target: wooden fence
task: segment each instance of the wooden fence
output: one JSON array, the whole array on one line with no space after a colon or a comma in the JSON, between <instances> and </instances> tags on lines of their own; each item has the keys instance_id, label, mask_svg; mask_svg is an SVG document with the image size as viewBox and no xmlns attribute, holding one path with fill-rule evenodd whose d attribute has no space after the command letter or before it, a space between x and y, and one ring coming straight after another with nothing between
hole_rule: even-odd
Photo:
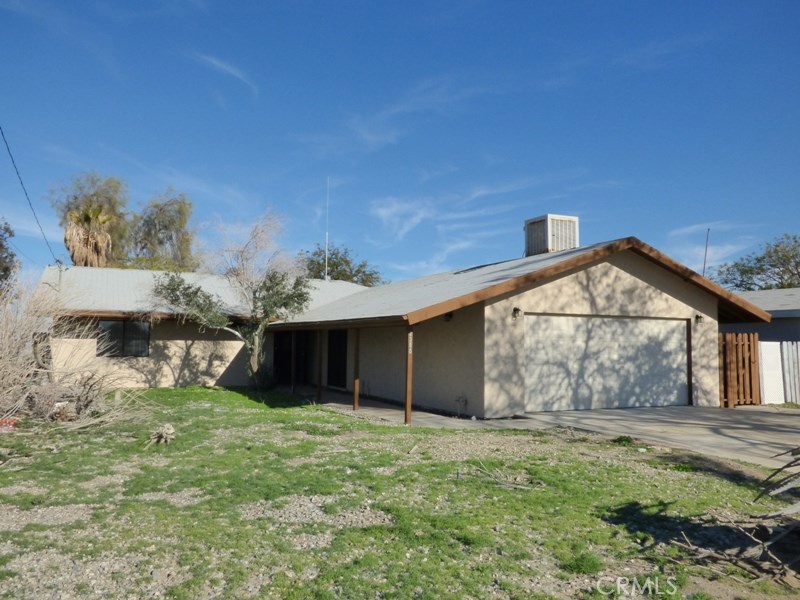
<instances>
[{"instance_id":1,"label":"wooden fence","mask_svg":"<svg viewBox=\"0 0 800 600\"><path fill-rule=\"evenodd\" d=\"M740 334L728 333L718 335L720 374L720 406L731 408L740 405L761 405L759 364L758 333L744 333Z\"/></svg>"}]
</instances>

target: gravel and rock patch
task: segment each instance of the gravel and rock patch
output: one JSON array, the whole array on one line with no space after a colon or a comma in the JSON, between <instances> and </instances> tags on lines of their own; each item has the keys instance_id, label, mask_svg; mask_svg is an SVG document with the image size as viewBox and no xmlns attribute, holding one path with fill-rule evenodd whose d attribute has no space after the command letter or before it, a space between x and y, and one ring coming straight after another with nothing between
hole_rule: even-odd
<instances>
[{"instance_id":1,"label":"gravel and rock patch","mask_svg":"<svg viewBox=\"0 0 800 600\"><path fill-rule=\"evenodd\" d=\"M54 526L68 524L83 520L89 519L93 513L94 507L84 504L43 507L38 507L28 510L22 510L12 505L0 504L0 531L17 531L32 523L49 526Z\"/></svg>"},{"instance_id":2,"label":"gravel and rock patch","mask_svg":"<svg viewBox=\"0 0 800 600\"><path fill-rule=\"evenodd\" d=\"M349 527L368 527L378 525L386 525L392 522L391 516L379 510L371 508L368 502L359 507L337 511L327 512L324 507L339 500L338 496L324 496L318 495L308 496L295 495L283 497L275 501L265 501L247 504L239 508L243 519L248 520L265 518L274 520L281 524L290 524L294 525L314 523L319 524L325 524L339 529Z\"/></svg>"}]
</instances>

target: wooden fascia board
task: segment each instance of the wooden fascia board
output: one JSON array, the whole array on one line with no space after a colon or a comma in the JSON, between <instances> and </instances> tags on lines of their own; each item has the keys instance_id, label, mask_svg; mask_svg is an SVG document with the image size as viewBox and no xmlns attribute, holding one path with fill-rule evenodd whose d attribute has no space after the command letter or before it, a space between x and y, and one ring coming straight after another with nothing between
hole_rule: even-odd
<instances>
[{"instance_id":1,"label":"wooden fascia board","mask_svg":"<svg viewBox=\"0 0 800 600\"><path fill-rule=\"evenodd\" d=\"M135 319L140 318L144 320L152 319L157 321L162 320L179 320L183 318L183 314L163 312L139 312L117 311L96 311L66 310L59 312L58 316L80 318L107 319ZM235 324L241 323L247 321L246 317L238 315L229 315L228 318ZM187 318L188 322L195 322L191 320Z\"/></svg>"},{"instance_id":2,"label":"wooden fascia board","mask_svg":"<svg viewBox=\"0 0 800 600\"><path fill-rule=\"evenodd\" d=\"M350 319L327 321L314 321L294 323L274 323L269 325L268 331L314 330L328 330L333 329L356 328L388 327L393 326L406 326L408 323L404 316L388 316L382 317L356 319Z\"/></svg>"},{"instance_id":3,"label":"wooden fascia board","mask_svg":"<svg viewBox=\"0 0 800 600\"><path fill-rule=\"evenodd\" d=\"M413 325L480 302L493 299L520 289L570 272L603 259L613 254L629 248L636 238L626 238L614 242L543 269L514 278L469 294L464 295L409 313L406 317L409 324Z\"/></svg>"},{"instance_id":4,"label":"wooden fascia board","mask_svg":"<svg viewBox=\"0 0 800 600\"><path fill-rule=\"evenodd\" d=\"M727 290L705 277L672 259L654 248L633 237L632 251L658 264L689 282L715 296L731 308L733 313L747 321L747 317L753 317L758 321L771 322L771 314Z\"/></svg>"},{"instance_id":5,"label":"wooden fascia board","mask_svg":"<svg viewBox=\"0 0 800 600\"><path fill-rule=\"evenodd\" d=\"M630 250L666 269L718 298L736 314L744 320L753 316L756 320L767 322L771 320L770 314L749 302L737 296L713 282L674 260L635 237L628 237L610 243L594 250L557 264L516 278L409 313L406 317L409 324L413 325L480 302L493 299L531 285L542 282L579 269L622 251Z\"/></svg>"}]
</instances>

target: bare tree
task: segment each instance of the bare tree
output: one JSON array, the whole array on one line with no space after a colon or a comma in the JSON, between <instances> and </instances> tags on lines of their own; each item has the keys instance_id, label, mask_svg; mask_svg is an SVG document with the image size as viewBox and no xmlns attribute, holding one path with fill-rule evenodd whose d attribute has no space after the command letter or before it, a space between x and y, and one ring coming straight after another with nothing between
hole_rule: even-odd
<instances>
[{"instance_id":1,"label":"bare tree","mask_svg":"<svg viewBox=\"0 0 800 600\"><path fill-rule=\"evenodd\" d=\"M280 250L276 242L282 227L281 219L273 213L268 213L256 222L244 243L228 245L218 253L212 268L223 276L236 292L245 314L234 323L231 307L226 307L220 298L187 281L179 274L173 273L157 276L154 288L155 299L164 301L183 318L207 327L229 331L243 342L248 352L248 369L256 384L263 380L264 340L267 328L270 322L287 317L303 310L309 299L309 285L303 261Z\"/></svg>"}]
</instances>

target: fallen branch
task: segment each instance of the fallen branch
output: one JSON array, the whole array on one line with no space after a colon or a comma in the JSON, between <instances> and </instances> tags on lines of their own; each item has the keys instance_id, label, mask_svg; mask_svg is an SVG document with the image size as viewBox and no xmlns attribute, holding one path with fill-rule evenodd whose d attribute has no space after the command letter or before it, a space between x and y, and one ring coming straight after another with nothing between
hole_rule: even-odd
<instances>
[{"instance_id":1,"label":"fallen branch","mask_svg":"<svg viewBox=\"0 0 800 600\"><path fill-rule=\"evenodd\" d=\"M151 435L145 447L145 449L149 448L153 443L167 445L175 439L175 429L171 424L167 423L155 430Z\"/></svg>"}]
</instances>

